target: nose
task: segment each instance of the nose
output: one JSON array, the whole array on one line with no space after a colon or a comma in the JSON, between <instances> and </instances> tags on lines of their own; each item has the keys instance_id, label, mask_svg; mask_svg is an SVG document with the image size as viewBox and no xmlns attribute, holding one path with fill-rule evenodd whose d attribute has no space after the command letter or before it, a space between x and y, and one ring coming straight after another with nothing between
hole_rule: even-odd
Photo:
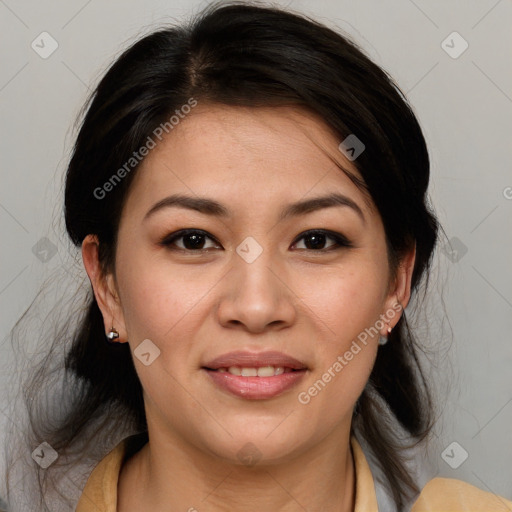
<instances>
[{"instance_id":1,"label":"nose","mask_svg":"<svg viewBox=\"0 0 512 512\"><path fill-rule=\"evenodd\" d=\"M256 260L250 263L246 261L236 253L233 256L233 262L231 270L226 276L225 282L217 312L219 321L223 327L236 328L254 333L260 333L270 329L277 330L290 326L295 322L297 297L282 268L272 258L270 251L263 251Z\"/></svg>"}]
</instances>

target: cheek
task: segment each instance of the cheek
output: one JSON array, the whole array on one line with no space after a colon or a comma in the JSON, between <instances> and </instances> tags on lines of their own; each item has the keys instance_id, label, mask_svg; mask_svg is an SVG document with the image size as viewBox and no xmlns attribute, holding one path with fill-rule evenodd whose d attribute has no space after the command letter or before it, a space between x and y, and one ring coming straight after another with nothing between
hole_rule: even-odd
<instances>
[{"instance_id":1,"label":"cheek","mask_svg":"<svg viewBox=\"0 0 512 512\"><path fill-rule=\"evenodd\" d=\"M374 363L378 347L375 326L383 307L386 289L382 277L382 269L373 264L362 265L360 260L358 264L319 275L313 280L303 280L300 295L307 307L309 317L313 319L316 329L323 331L314 341L317 363L310 381L300 389L299 402L319 414L327 408L349 414L351 408L365 387ZM336 422L335 414L329 421Z\"/></svg>"},{"instance_id":2,"label":"cheek","mask_svg":"<svg viewBox=\"0 0 512 512\"><path fill-rule=\"evenodd\" d=\"M330 269L322 269L305 278L303 273L296 283L299 296L306 306L304 313L312 317L325 334L325 339L334 342L327 345L343 349L344 344L375 323L382 311L386 295L386 287L383 278L383 271L377 266L368 264L363 266L360 261L353 265L346 264L342 267Z\"/></svg>"},{"instance_id":3,"label":"cheek","mask_svg":"<svg viewBox=\"0 0 512 512\"><path fill-rule=\"evenodd\" d=\"M183 395L183 388L177 383L185 381L190 372L192 363L191 352L196 349L190 342L198 326L197 321L198 303L213 285L208 279L197 280L176 266L158 261L147 252L131 251L130 257L118 262L117 273L127 334L132 352L145 340L149 339L160 351L155 362L146 367L134 357L136 370L145 392L145 399L151 402L164 403L172 395L177 402Z\"/></svg>"},{"instance_id":4,"label":"cheek","mask_svg":"<svg viewBox=\"0 0 512 512\"><path fill-rule=\"evenodd\" d=\"M176 265L162 263L161 259L152 258L148 252L131 251L129 257L119 261L117 271L124 316L129 340L133 341L148 338L156 342L172 336L173 331L179 331L183 324L179 321L186 316L192 314L198 301L209 289L207 279L201 280L194 279L189 272L185 272Z\"/></svg>"}]
</instances>

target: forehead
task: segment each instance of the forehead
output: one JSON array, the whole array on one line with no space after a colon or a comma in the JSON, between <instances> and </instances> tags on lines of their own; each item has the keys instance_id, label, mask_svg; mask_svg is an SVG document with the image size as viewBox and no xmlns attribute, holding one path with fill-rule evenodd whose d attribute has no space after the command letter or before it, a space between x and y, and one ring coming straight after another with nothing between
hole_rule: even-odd
<instances>
[{"instance_id":1,"label":"forehead","mask_svg":"<svg viewBox=\"0 0 512 512\"><path fill-rule=\"evenodd\" d=\"M361 206L372 207L367 197L339 167L361 179L356 167L338 150L339 138L317 115L301 107L240 107L200 103L166 134L149 153L139 167L130 190L128 201L132 203L135 194L139 208L152 201L157 201L166 195L179 191L191 194L215 196L226 203L260 204L275 197L280 201L295 200L303 196L329 192L342 191L360 199Z\"/></svg>"}]
</instances>

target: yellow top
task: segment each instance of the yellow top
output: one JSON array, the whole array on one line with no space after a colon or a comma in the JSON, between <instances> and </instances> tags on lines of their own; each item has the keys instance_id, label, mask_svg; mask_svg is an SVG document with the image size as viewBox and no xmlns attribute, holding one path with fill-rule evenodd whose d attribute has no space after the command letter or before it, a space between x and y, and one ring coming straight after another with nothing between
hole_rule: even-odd
<instances>
[{"instance_id":1,"label":"yellow top","mask_svg":"<svg viewBox=\"0 0 512 512\"><path fill-rule=\"evenodd\" d=\"M434 478L426 484L410 512L512 512L512 502L459 480L446 478ZM143 438L140 434L124 439L99 462L90 475L77 505L76 512L117 512L117 487L120 470L124 461L141 446L139 441ZM361 447L357 440L352 435L351 444L354 457L356 480L355 512L378 512L378 507L373 477L368 463Z\"/></svg>"}]
</instances>

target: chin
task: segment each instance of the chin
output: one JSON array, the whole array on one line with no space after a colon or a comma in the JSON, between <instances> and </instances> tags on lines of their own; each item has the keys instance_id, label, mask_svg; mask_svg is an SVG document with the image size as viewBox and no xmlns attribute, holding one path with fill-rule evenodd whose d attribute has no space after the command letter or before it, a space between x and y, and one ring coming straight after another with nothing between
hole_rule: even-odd
<instances>
[{"instance_id":1,"label":"chin","mask_svg":"<svg viewBox=\"0 0 512 512\"><path fill-rule=\"evenodd\" d=\"M304 432L297 432L295 436L288 428L281 426L276 428L280 421L274 421L272 428L263 427L247 429L228 429L231 435L224 432L221 439L209 435L204 438L204 443L206 450L229 463L243 466L268 465L274 465L286 462L305 449L306 441L304 437Z\"/></svg>"}]
</instances>

